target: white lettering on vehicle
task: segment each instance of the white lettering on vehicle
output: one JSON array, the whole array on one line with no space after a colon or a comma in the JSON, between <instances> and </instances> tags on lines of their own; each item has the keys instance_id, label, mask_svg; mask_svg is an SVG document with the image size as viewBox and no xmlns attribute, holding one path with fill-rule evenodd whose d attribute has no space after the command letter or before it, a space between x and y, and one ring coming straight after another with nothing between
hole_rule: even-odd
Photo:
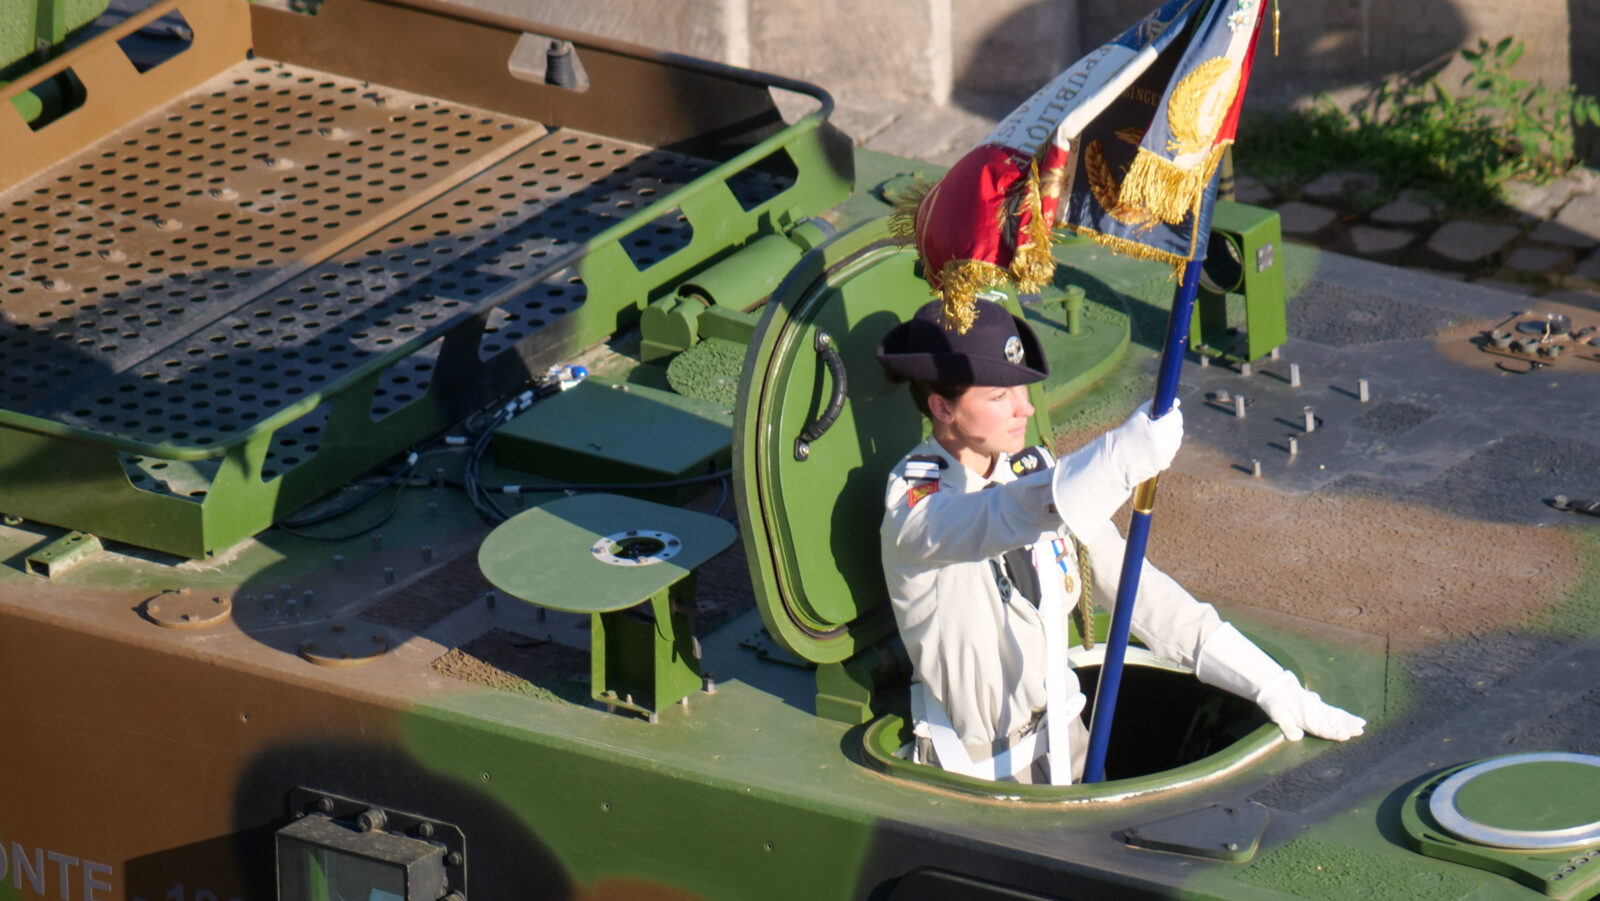
<instances>
[{"instance_id":1,"label":"white lettering on vehicle","mask_svg":"<svg viewBox=\"0 0 1600 901\"><path fill-rule=\"evenodd\" d=\"M0 841L0 884L9 876L16 891L26 889L36 896L57 898L61 901L108 901L108 896L101 893L112 891L113 866L38 847L26 848L19 842L12 841L9 846Z\"/></svg>"}]
</instances>

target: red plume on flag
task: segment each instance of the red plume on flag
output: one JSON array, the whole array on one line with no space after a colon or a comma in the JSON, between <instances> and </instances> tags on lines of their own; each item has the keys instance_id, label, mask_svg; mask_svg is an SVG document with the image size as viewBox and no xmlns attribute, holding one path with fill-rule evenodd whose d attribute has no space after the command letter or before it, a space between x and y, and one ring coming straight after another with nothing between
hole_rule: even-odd
<instances>
[{"instance_id":1,"label":"red plume on flag","mask_svg":"<svg viewBox=\"0 0 1600 901\"><path fill-rule=\"evenodd\" d=\"M1051 232L1065 174L1068 152L1051 142L1037 155L1001 143L984 143L966 154L934 185L920 185L898 200L890 222L891 232L915 245L931 290L943 299L946 324L964 334L973 323L975 295L990 287L1012 283L1023 292L1037 291L1050 281L1056 265L1050 251Z\"/></svg>"}]
</instances>

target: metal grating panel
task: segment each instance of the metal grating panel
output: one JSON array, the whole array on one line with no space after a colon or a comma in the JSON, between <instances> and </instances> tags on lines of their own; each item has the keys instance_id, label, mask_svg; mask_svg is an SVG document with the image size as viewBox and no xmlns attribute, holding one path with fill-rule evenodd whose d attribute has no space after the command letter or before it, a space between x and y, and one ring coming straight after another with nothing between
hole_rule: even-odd
<instances>
[{"instance_id":1,"label":"metal grating panel","mask_svg":"<svg viewBox=\"0 0 1600 901\"><path fill-rule=\"evenodd\" d=\"M0 194L0 379L0 504L8 513L184 556L201 556L238 541L520 385L533 372L610 334L673 284L735 247L827 208L848 190L819 119L807 119L722 159L704 159L569 129L553 134L538 122L257 58L218 71L208 60L197 88L163 84L159 101L97 129L70 116L33 135L35 142L0 144L0 160L27 164Z\"/></svg>"},{"instance_id":2,"label":"metal grating panel","mask_svg":"<svg viewBox=\"0 0 1600 901\"><path fill-rule=\"evenodd\" d=\"M0 201L0 345L9 363L0 387L3 407L117 434L149 434L139 422L156 397L135 386L123 387L114 402L83 406L79 394L248 304L265 289L426 197L543 132L537 123L468 109L287 65L256 61L241 63L157 113L8 192ZM217 341L203 355L221 353L233 342Z\"/></svg>"},{"instance_id":3,"label":"metal grating panel","mask_svg":"<svg viewBox=\"0 0 1600 901\"><path fill-rule=\"evenodd\" d=\"M418 187L449 173L464 154L502 142L518 127L508 119L423 101L398 103L385 92L279 65L253 64L179 104L187 109L108 147L20 189L10 201L9 239L46 232L14 255L1 305L14 330L2 338L12 369L3 394L4 406L88 430L140 441L212 447L289 405L331 388L386 351L441 330L507 287L525 287L492 313L478 355L487 361L582 305L586 291L574 271L565 267L529 290L525 283L552 260L713 168L709 161L580 133L547 134L407 213L398 209ZM675 209L623 238L622 247L641 270L689 244L693 229ZM294 264L308 252L353 237L359 223L388 212L393 220L312 266ZM374 417L421 395L432 360L425 357L403 363L415 391L395 390ZM749 171L741 175L740 196L775 196L793 180ZM48 228L68 216L82 226Z\"/></svg>"}]
</instances>

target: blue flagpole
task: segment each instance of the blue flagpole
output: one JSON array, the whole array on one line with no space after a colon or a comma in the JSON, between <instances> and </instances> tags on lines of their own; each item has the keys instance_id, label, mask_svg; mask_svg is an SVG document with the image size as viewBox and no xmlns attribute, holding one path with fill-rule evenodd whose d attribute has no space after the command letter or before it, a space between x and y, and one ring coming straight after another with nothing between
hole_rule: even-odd
<instances>
[{"instance_id":1,"label":"blue flagpole","mask_svg":"<svg viewBox=\"0 0 1600 901\"><path fill-rule=\"evenodd\" d=\"M1084 782L1104 781L1104 765L1129 636L1133 609L1149 536L1157 479L1153 477L1136 488L1133 498L1133 511L1128 531L1116 602L1094 704ZM1152 418L1159 418L1172 410L1186 353L1193 308L1200 279L1202 259L1198 257L1186 264L1171 312L1152 405Z\"/></svg>"}]
</instances>

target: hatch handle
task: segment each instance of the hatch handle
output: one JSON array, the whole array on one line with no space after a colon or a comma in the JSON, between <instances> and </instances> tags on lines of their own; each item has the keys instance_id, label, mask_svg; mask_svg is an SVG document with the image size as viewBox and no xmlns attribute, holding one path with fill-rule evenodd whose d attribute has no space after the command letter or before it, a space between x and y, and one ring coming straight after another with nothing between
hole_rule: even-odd
<instances>
[{"instance_id":1,"label":"hatch handle","mask_svg":"<svg viewBox=\"0 0 1600 901\"><path fill-rule=\"evenodd\" d=\"M847 389L847 377L843 362L829 333L819 329L815 334L814 347L829 371L832 382L832 394L827 406L817 420L803 428L795 443L795 459L803 462L809 458L811 442L818 440L834 423L841 413Z\"/></svg>"}]
</instances>

